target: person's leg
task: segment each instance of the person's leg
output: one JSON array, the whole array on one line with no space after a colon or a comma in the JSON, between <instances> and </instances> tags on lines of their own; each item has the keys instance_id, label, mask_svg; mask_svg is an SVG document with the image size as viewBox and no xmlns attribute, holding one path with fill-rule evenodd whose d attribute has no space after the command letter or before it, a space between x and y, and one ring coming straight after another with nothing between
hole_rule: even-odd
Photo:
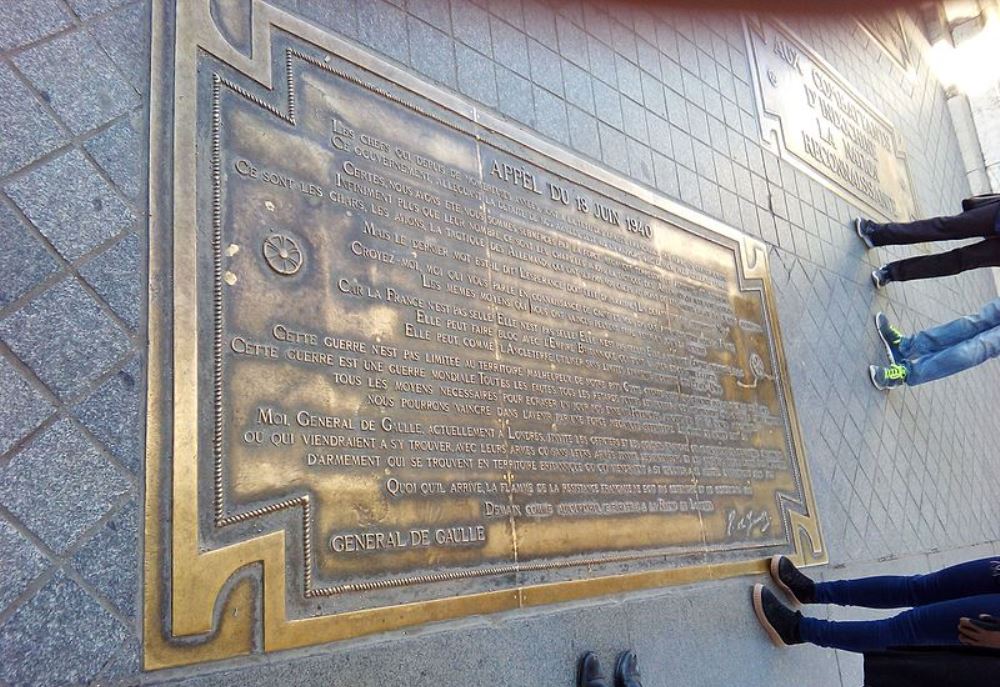
<instances>
[{"instance_id":1,"label":"person's leg","mask_svg":"<svg viewBox=\"0 0 1000 687\"><path fill-rule=\"evenodd\" d=\"M964 597L991 594L1000 594L1000 556L965 562L927 574L908 576L884 576L814 583L813 592L813 602L873 608L899 608L920 606Z\"/></svg>"},{"instance_id":2,"label":"person's leg","mask_svg":"<svg viewBox=\"0 0 1000 687\"><path fill-rule=\"evenodd\" d=\"M906 359L913 359L940 351L973 338L1000 325L1000 299L995 299L984 306L978 313L959 318L950 322L935 326L916 333L909 337L903 336L898 345L901 353Z\"/></svg>"},{"instance_id":3,"label":"person's leg","mask_svg":"<svg viewBox=\"0 0 1000 687\"><path fill-rule=\"evenodd\" d=\"M906 360L907 372L905 380L908 387L926 383L950 376L983 363L992 358L1000 356L1000 325L972 338L940 351L911 360Z\"/></svg>"},{"instance_id":4,"label":"person's leg","mask_svg":"<svg viewBox=\"0 0 1000 687\"><path fill-rule=\"evenodd\" d=\"M871 224L872 228L868 235L873 245L877 246L892 245L901 245L937 241L996 236L995 222L1000 204L990 204L954 216L933 218L904 223Z\"/></svg>"},{"instance_id":5,"label":"person's leg","mask_svg":"<svg viewBox=\"0 0 1000 687\"><path fill-rule=\"evenodd\" d=\"M898 282L955 275L968 270L991 266L1000 266L1000 237L992 237L978 243L941 253L914 257L888 263L882 267L888 274L888 281Z\"/></svg>"},{"instance_id":6,"label":"person's leg","mask_svg":"<svg viewBox=\"0 0 1000 687\"><path fill-rule=\"evenodd\" d=\"M918 607L884 620L840 622L803 617L798 627L800 640L821 646L856 652L881 651L892 647L913 646L947 646L960 644L958 625L962 617L974 618L983 613L994 614L1000 613L1000 593L951 600Z\"/></svg>"}]
</instances>

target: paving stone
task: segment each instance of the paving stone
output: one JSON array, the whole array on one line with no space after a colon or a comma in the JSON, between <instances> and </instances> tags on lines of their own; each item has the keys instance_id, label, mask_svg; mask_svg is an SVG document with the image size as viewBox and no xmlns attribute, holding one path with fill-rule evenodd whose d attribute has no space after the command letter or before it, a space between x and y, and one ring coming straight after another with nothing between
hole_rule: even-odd
<instances>
[{"instance_id":1,"label":"paving stone","mask_svg":"<svg viewBox=\"0 0 1000 687\"><path fill-rule=\"evenodd\" d=\"M61 3L56 0L7 0L0 4L0 50L6 51L41 39L56 32L72 26L72 18Z\"/></svg>"},{"instance_id":2,"label":"paving stone","mask_svg":"<svg viewBox=\"0 0 1000 687\"><path fill-rule=\"evenodd\" d=\"M555 49L558 43L558 38L555 21L556 16L552 9L541 3L527 0L522 7L525 21L524 27L527 34L548 47Z\"/></svg>"},{"instance_id":3,"label":"paving stone","mask_svg":"<svg viewBox=\"0 0 1000 687\"><path fill-rule=\"evenodd\" d=\"M568 127L570 135L570 144L577 151L598 160L601 158L598 124L596 118L570 104L567 108Z\"/></svg>"},{"instance_id":4,"label":"paving stone","mask_svg":"<svg viewBox=\"0 0 1000 687\"><path fill-rule=\"evenodd\" d=\"M139 2L98 20L90 27L89 32L109 56L135 92L142 94L148 93L149 72L148 41L149 10L146 2ZM341 20L337 24L350 24Z\"/></svg>"},{"instance_id":5,"label":"paving stone","mask_svg":"<svg viewBox=\"0 0 1000 687\"><path fill-rule=\"evenodd\" d=\"M677 175L677 166L674 161L654 151L652 155L653 159L654 176L656 187L670 198L679 199L680 195L679 183Z\"/></svg>"},{"instance_id":6,"label":"paving stone","mask_svg":"<svg viewBox=\"0 0 1000 687\"><path fill-rule=\"evenodd\" d=\"M103 312L75 279L67 279L54 286L25 306L0 321L0 336L16 355L50 388L63 397L71 395L101 374L116 360L123 356L129 345L126 335L107 314Z\"/></svg>"},{"instance_id":7,"label":"paving stone","mask_svg":"<svg viewBox=\"0 0 1000 687\"><path fill-rule=\"evenodd\" d=\"M529 40L529 52L531 76L532 80L540 86L559 96L563 94L563 77L560 62L560 57L556 53L534 40Z\"/></svg>"},{"instance_id":8,"label":"paving stone","mask_svg":"<svg viewBox=\"0 0 1000 687\"><path fill-rule=\"evenodd\" d=\"M53 683L53 670L58 670L59 684L89 684L128 640L128 633L122 625L83 590L78 584L59 572L49 583L0 627L0 656L9 657L16 656L17 660L0 660L0 678L18 686L50 687Z\"/></svg>"},{"instance_id":9,"label":"paving stone","mask_svg":"<svg viewBox=\"0 0 1000 687\"><path fill-rule=\"evenodd\" d=\"M604 162L614 169L623 172L628 173L628 154L625 134L599 121L599 134L601 142L602 158Z\"/></svg>"},{"instance_id":10,"label":"paving stone","mask_svg":"<svg viewBox=\"0 0 1000 687\"><path fill-rule=\"evenodd\" d=\"M358 25L357 4L356 0L297 0L297 8L298 13L332 31L355 38L358 36Z\"/></svg>"},{"instance_id":11,"label":"paving stone","mask_svg":"<svg viewBox=\"0 0 1000 687\"><path fill-rule=\"evenodd\" d=\"M34 161L66 142L67 138L31 92L15 75L7 65L0 63L0 119L3 123L3 135L0 139L0 178Z\"/></svg>"},{"instance_id":12,"label":"paving stone","mask_svg":"<svg viewBox=\"0 0 1000 687\"><path fill-rule=\"evenodd\" d=\"M453 42L450 36L417 19L411 17L408 21L410 46L411 64L419 72L432 79L451 87L455 87L456 75Z\"/></svg>"},{"instance_id":13,"label":"paving stone","mask_svg":"<svg viewBox=\"0 0 1000 687\"><path fill-rule=\"evenodd\" d=\"M7 359L0 357L0 455L4 454L19 441L43 422L54 410L52 404L23 377Z\"/></svg>"},{"instance_id":14,"label":"paving stone","mask_svg":"<svg viewBox=\"0 0 1000 687\"><path fill-rule=\"evenodd\" d=\"M53 159L6 186L5 191L34 225L68 261L75 260L101 243L123 231L136 219L129 208L113 191L79 150L74 149Z\"/></svg>"},{"instance_id":15,"label":"paving stone","mask_svg":"<svg viewBox=\"0 0 1000 687\"><path fill-rule=\"evenodd\" d=\"M591 114L595 112L592 80L589 74L569 61L564 59L562 63L563 85L564 83L566 101Z\"/></svg>"},{"instance_id":16,"label":"paving stone","mask_svg":"<svg viewBox=\"0 0 1000 687\"><path fill-rule=\"evenodd\" d=\"M449 34L451 29L450 22L450 15L448 3L443 3L436 0L407 0L407 10L412 14L422 19L434 27Z\"/></svg>"},{"instance_id":17,"label":"paving stone","mask_svg":"<svg viewBox=\"0 0 1000 687\"><path fill-rule=\"evenodd\" d=\"M140 105L139 95L124 82L113 64L91 37L81 32L74 32L37 46L15 56L14 63L73 132L78 134L96 127Z\"/></svg>"},{"instance_id":18,"label":"paving stone","mask_svg":"<svg viewBox=\"0 0 1000 687\"><path fill-rule=\"evenodd\" d=\"M69 4L75 13L82 19L87 19L102 13L108 12L129 2L131 0L68 0Z\"/></svg>"},{"instance_id":19,"label":"paving stone","mask_svg":"<svg viewBox=\"0 0 1000 687\"><path fill-rule=\"evenodd\" d=\"M489 17L488 13L468 0L451 0L451 17L455 38L470 47L487 56L492 57L492 45L489 27Z\"/></svg>"},{"instance_id":20,"label":"paving stone","mask_svg":"<svg viewBox=\"0 0 1000 687\"><path fill-rule=\"evenodd\" d=\"M585 44L589 55L590 72L592 76L617 89L617 73L615 69L615 54L613 50L594 37L584 37ZM585 66L586 62L580 65Z\"/></svg>"},{"instance_id":21,"label":"paving stone","mask_svg":"<svg viewBox=\"0 0 1000 687\"><path fill-rule=\"evenodd\" d=\"M500 110L505 114L523 123L531 125L534 118L534 106L532 94L532 87L530 81L497 64L496 71L499 105Z\"/></svg>"},{"instance_id":22,"label":"paving stone","mask_svg":"<svg viewBox=\"0 0 1000 687\"><path fill-rule=\"evenodd\" d=\"M461 44L455 44L456 55L458 86L461 92L484 104L491 106L497 106L497 90L494 63L484 56Z\"/></svg>"},{"instance_id":23,"label":"paving stone","mask_svg":"<svg viewBox=\"0 0 1000 687\"><path fill-rule=\"evenodd\" d=\"M81 267L80 274L130 327L134 331L138 329L144 294L143 282L138 277L142 272L141 241L137 235L131 234Z\"/></svg>"},{"instance_id":24,"label":"paving stone","mask_svg":"<svg viewBox=\"0 0 1000 687\"><path fill-rule=\"evenodd\" d=\"M506 22L519 30L523 31L525 27L523 15L521 9L521 0L495 0L487 3L489 11Z\"/></svg>"},{"instance_id":25,"label":"paving stone","mask_svg":"<svg viewBox=\"0 0 1000 687\"><path fill-rule=\"evenodd\" d=\"M648 147L644 144L629 137L627 142L629 165L629 174L635 180L651 186L655 185L654 174L651 153Z\"/></svg>"},{"instance_id":26,"label":"paving stone","mask_svg":"<svg viewBox=\"0 0 1000 687\"><path fill-rule=\"evenodd\" d=\"M142 132L141 113L128 119L124 119L99 133L84 143L84 147L123 194L137 200L144 189L145 165L145 142Z\"/></svg>"},{"instance_id":27,"label":"paving stone","mask_svg":"<svg viewBox=\"0 0 1000 687\"><path fill-rule=\"evenodd\" d=\"M580 67L584 69L590 68L591 57L588 48L588 37L583 31L564 16L556 16L556 23L559 51L561 55Z\"/></svg>"},{"instance_id":28,"label":"paving stone","mask_svg":"<svg viewBox=\"0 0 1000 687\"><path fill-rule=\"evenodd\" d=\"M6 307L47 277L59 270L59 263L25 225L12 209L5 204L0 203L0 263L5 267L0 272L0 308Z\"/></svg>"},{"instance_id":29,"label":"paving stone","mask_svg":"<svg viewBox=\"0 0 1000 687\"><path fill-rule=\"evenodd\" d=\"M543 89L534 86L533 92L535 107L535 127L541 133L564 144L569 142L568 126L565 101Z\"/></svg>"},{"instance_id":30,"label":"paving stone","mask_svg":"<svg viewBox=\"0 0 1000 687\"><path fill-rule=\"evenodd\" d=\"M141 362L134 358L121 370L112 376L86 399L76 404L73 409L76 416L87 429L94 434L119 461L136 475L140 475L143 455L142 394L143 387Z\"/></svg>"},{"instance_id":31,"label":"paving stone","mask_svg":"<svg viewBox=\"0 0 1000 687\"><path fill-rule=\"evenodd\" d=\"M492 39L493 55L498 63L525 77L531 76L526 35L518 29L495 17L490 17L490 28Z\"/></svg>"},{"instance_id":32,"label":"paving stone","mask_svg":"<svg viewBox=\"0 0 1000 687\"><path fill-rule=\"evenodd\" d=\"M81 534L106 513L117 498L128 491L130 486L120 472L89 442L80 429L64 418L42 432L12 457L7 465L0 470L0 502L39 538L59 554L74 544Z\"/></svg>"},{"instance_id":33,"label":"paving stone","mask_svg":"<svg viewBox=\"0 0 1000 687\"><path fill-rule=\"evenodd\" d=\"M133 617L137 609L137 595L139 587L139 510L135 502L129 500L73 557L72 564L82 577L115 606L125 617Z\"/></svg>"},{"instance_id":34,"label":"paving stone","mask_svg":"<svg viewBox=\"0 0 1000 687\"><path fill-rule=\"evenodd\" d=\"M358 14L359 38L363 43L387 56L404 63L408 62L408 45L406 33L406 14L398 8L381 0L370 0L370 2L363 2L358 5Z\"/></svg>"},{"instance_id":35,"label":"paving stone","mask_svg":"<svg viewBox=\"0 0 1000 687\"><path fill-rule=\"evenodd\" d=\"M613 89L602 82L598 81L594 81L593 86L597 117L603 122L615 128L621 130L624 126L621 102L621 96Z\"/></svg>"},{"instance_id":36,"label":"paving stone","mask_svg":"<svg viewBox=\"0 0 1000 687\"><path fill-rule=\"evenodd\" d=\"M23 535L9 522L0 516L0 551L3 557L3 564L0 568L0 613L4 612L15 599L24 592L28 585L44 571L48 565L48 559Z\"/></svg>"},{"instance_id":37,"label":"paving stone","mask_svg":"<svg viewBox=\"0 0 1000 687\"><path fill-rule=\"evenodd\" d=\"M621 108L623 120L623 130L629 136L645 144L648 140L648 132L646 120L647 112L643 106L627 98L621 98Z\"/></svg>"},{"instance_id":38,"label":"paving stone","mask_svg":"<svg viewBox=\"0 0 1000 687\"><path fill-rule=\"evenodd\" d=\"M646 107L651 113L664 117L666 116L666 107L664 95L664 86L651 74L644 71L641 76L642 82L642 88L643 102Z\"/></svg>"}]
</instances>

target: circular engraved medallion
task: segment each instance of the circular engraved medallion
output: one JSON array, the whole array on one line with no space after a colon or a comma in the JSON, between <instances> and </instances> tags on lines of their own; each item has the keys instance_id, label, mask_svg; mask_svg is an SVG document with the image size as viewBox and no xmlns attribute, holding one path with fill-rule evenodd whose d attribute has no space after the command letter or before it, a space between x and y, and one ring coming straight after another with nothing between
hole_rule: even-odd
<instances>
[{"instance_id":1,"label":"circular engraved medallion","mask_svg":"<svg viewBox=\"0 0 1000 687\"><path fill-rule=\"evenodd\" d=\"M287 235L275 233L265 238L262 245L263 255L268 265L276 272L283 275L291 275L296 273L302 266L304 259L303 254L296 241Z\"/></svg>"}]
</instances>

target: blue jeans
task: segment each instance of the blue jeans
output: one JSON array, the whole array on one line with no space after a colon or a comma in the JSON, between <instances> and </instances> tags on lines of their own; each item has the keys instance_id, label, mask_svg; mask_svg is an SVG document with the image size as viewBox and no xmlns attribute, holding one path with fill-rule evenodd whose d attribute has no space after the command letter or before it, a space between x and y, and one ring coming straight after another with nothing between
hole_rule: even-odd
<instances>
[{"instance_id":1,"label":"blue jeans","mask_svg":"<svg viewBox=\"0 0 1000 687\"><path fill-rule=\"evenodd\" d=\"M963 617L975 618L984 613L1000 617L1000 558L971 561L928 574L912 576L888 576L815 583L815 602L874 608L913 607L907 611L883 620L852 622L836 622L803 617L800 626L800 635L803 640L817 645L857 652L881 651L891 647L959 645L958 621Z\"/></svg>"},{"instance_id":2,"label":"blue jeans","mask_svg":"<svg viewBox=\"0 0 1000 687\"><path fill-rule=\"evenodd\" d=\"M980 364L1000 354L1000 298L985 305L980 312L917 333L910 337L904 337L899 345L900 352L905 357L908 370L906 382L912 386L940 379Z\"/></svg>"}]
</instances>

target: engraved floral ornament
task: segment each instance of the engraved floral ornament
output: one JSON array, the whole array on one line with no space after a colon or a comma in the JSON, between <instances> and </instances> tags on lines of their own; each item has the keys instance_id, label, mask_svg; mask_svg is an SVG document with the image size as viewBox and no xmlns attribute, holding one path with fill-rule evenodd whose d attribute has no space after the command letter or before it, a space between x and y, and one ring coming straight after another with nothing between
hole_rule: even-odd
<instances>
[{"instance_id":1,"label":"engraved floral ornament","mask_svg":"<svg viewBox=\"0 0 1000 687\"><path fill-rule=\"evenodd\" d=\"M277 273L288 276L292 275L299 271L304 261L304 256L296 241L285 234L275 233L265 238L262 245L262 253L268 265Z\"/></svg>"}]
</instances>

